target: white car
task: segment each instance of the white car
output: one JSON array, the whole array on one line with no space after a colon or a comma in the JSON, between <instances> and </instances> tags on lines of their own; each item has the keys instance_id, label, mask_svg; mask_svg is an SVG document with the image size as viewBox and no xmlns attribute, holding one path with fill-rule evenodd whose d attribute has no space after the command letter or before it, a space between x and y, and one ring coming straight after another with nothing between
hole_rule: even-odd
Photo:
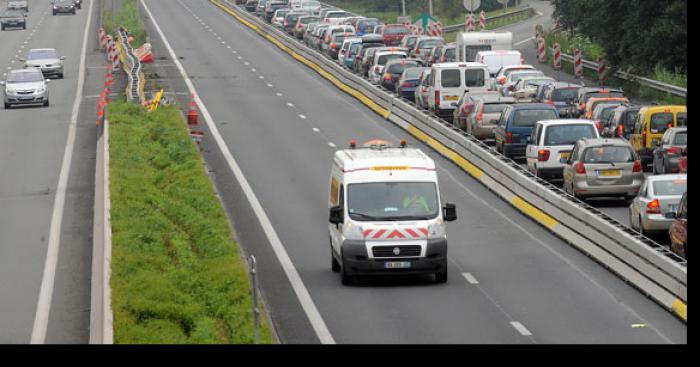
<instances>
[{"instance_id":1,"label":"white car","mask_svg":"<svg viewBox=\"0 0 700 367\"><path fill-rule=\"evenodd\" d=\"M527 169L538 177L548 179L558 179L562 178L564 165L561 161L562 157L567 160L575 144L579 139L588 138L598 138L600 137L595 125L592 121L580 119L561 119L559 120L550 120L538 121L533 128L531 136L528 139L528 144L526 148L526 153Z\"/></svg>"},{"instance_id":2,"label":"white car","mask_svg":"<svg viewBox=\"0 0 700 367\"><path fill-rule=\"evenodd\" d=\"M519 80L526 77L545 77L544 72L537 70L517 70L509 73L505 79L498 79L499 91L502 95L507 96L512 96L515 89L515 85L517 82Z\"/></svg>"},{"instance_id":3,"label":"white car","mask_svg":"<svg viewBox=\"0 0 700 367\"><path fill-rule=\"evenodd\" d=\"M494 78L500 70L507 66L514 65L518 65L522 66L523 60L523 56L519 51L513 50L503 50L499 51L481 51L476 54L476 61L483 63L489 66L489 71Z\"/></svg>"},{"instance_id":4,"label":"white car","mask_svg":"<svg viewBox=\"0 0 700 367\"><path fill-rule=\"evenodd\" d=\"M38 69L19 69L8 72L5 81L0 81L0 86L4 87L3 91L4 97L4 108L8 109L15 105L20 105L39 104L45 106L49 106L49 95L48 84L49 80L44 78L43 74Z\"/></svg>"},{"instance_id":5,"label":"white car","mask_svg":"<svg viewBox=\"0 0 700 367\"><path fill-rule=\"evenodd\" d=\"M349 37L351 38L346 38L344 39L341 47L338 53L338 57L336 61L341 65L344 65L344 59L347 52L350 48L352 44L357 43L361 43L362 39L358 37Z\"/></svg>"},{"instance_id":6,"label":"white car","mask_svg":"<svg viewBox=\"0 0 700 367\"><path fill-rule=\"evenodd\" d=\"M678 212L678 206L683 195L687 190L687 174L667 174L665 175L656 175L647 177L639 192L638 196L634 198L629 208L629 219L631 227L637 230L643 234L651 232L667 232L675 219L666 217L666 213L674 213Z\"/></svg>"},{"instance_id":7,"label":"white car","mask_svg":"<svg viewBox=\"0 0 700 367\"><path fill-rule=\"evenodd\" d=\"M44 76L56 76L63 79L64 73L63 61L65 60L65 56L59 56L56 50L52 48L46 48L44 49L32 49L30 50L26 59L20 59L21 62L24 62L24 69L30 69L35 68L40 69Z\"/></svg>"},{"instance_id":8,"label":"white car","mask_svg":"<svg viewBox=\"0 0 700 367\"><path fill-rule=\"evenodd\" d=\"M373 61L370 66L368 76L371 82L378 84L380 82L383 72L384 67L389 60L396 59L404 59L408 57L406 52L394 50L382 50L375 52Z\"/></svg>"},{"instance_id":9,"label":"white car","mask_svg":"<svg viewBox=\"0 0 700 367\"><path fill-rule=\"evenodd\" d=\"M535 97L537 90L540 85L549 84L553 84L557 82L554 78L543 76L529 76L521 79L517 81L513 88L512 96L519 100L531 100Z\"/></svg>"}]
</instances>

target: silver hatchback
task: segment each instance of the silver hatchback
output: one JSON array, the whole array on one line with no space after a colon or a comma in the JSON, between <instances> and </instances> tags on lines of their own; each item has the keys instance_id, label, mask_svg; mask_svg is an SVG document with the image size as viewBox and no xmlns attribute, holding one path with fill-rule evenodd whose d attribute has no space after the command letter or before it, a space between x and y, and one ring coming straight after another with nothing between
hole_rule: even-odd
<instances>
[{"instance_id":1,"label":"silver hatchback","mask_svg":"<svg viewBox=\"0 0 700 367\"><path fill-rule=\"evenodd\" d=\"M48 84L49 80L45 79L40 71L36 69L20 69L18 70L13 70L8 73L5 81L0 81L0 86L4 87L4 106L6 110L15 105L40 104L44 106L49 106L49 97Z\"/></svg>"},{"instance_id":2,"label":"silver hatchback","mask_svg":"<svg viewBox=\"0 0 700 367\"><path fill-rule=\"evenodd\" d=\"M670 174L664 175L649 176L643 185L638 196L632 202L629 208L629 219L631 227L637 230L641 233L658 232L667 232L675 220L675 218L667 218L665 214L678 212L678 206L683 195L687 190L687 176L684 174Z\"/></svg>"},{"instance_id":3,"label":"silver hatchback","mask_svg":"<svg viewBox=\"0 0 700 367\"><path fill-rule=\"evenodd\" d=\"M636 197L644 180L644 174L642 170L641 161L629 142L622 139L581 139L575 144L569 158L561 158L560 162L564 164L563 174L564 182L564 191L578 198L601 197L623 197L628 200Z\"/></svg>"},{"instance_id":4,"label":"silver hatchback","mask_svg":"<svg viewBox=\"0 0 700 367\"><path fill-rule=\"evenodd\" d=\"M46 48L44 49L32 49L30 50L26 59L20 59L20 61L24 62L24 67L27 69L35 68L40 70L46 76L56 75L59 78L63 78L64 74L64 67L63 62L66 58L63 56L59 56L55 48Z\"/></svg>"}]
</instances>

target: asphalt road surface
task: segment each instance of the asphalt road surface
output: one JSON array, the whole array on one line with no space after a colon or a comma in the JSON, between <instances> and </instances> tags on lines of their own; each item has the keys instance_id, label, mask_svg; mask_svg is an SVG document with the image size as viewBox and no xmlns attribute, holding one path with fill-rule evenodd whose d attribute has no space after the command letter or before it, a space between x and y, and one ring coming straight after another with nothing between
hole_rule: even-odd
<instances>
[{"instance_id":1,"label":"asphalt road surface","mask_svg":"<svg viewBox=\"0 0 700 367\"><path fill-rule=\"evenodd\" d=\"M687 343L686 325L603 267L531 221L450 162L365 107L205 0L144 0L217 126L217 128L260 202L335 343ZM448 225L449 281L444 285L433 284L431 277L399 277L363 279L355 286L342 286L338 275L331 272L326 201L333 152L354 139L360 142L378 138L397 142L401 139L431 155L437 163L443 201L457 204L459 220ZM204 157L244 250L258 259L263 297L283 343L315 343L320 342L258 223L250 213L249 205L207 128L203 126L206 136L203 142ZM148 22L156 56L164 64L165 84L172 95L185 94L185 89L152 22ZM179 101L183 106L190 101L185 97Z\"/></svg>"}]
</instances>

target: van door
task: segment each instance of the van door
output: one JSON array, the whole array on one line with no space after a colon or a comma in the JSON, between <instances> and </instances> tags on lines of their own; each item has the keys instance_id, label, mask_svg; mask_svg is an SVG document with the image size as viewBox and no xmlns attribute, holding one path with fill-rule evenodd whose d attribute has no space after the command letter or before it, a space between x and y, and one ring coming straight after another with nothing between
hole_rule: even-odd
<instances>
[{"instance_id":1,"label":"van door","mask_svg":"<svg viewBox=\"0 0 700 367\"><path fill-rule=\"evenodd\" d=\"M444 68L437 70L438 74L435 79L435 89L440 92L439 97L439 101L435 101L437 105L439 102L439 108L444 110L449 109L456 109L455 105L464 92L464 87L463 74L459 68ZM432 97L438 99L434 96Z\"/></svg>"},{"instance_id":2,"label":"van door","mask_svg":"<svg viewBox=\"0 0 700 367\"><path fill-rule=\"evenodd\" d=\"M470 93L479 92L485 92L489 90L491 86L487 83L490 79L490 74L487 67L481 67L477 68L467 68L464 72L464 89L469 91Z\"/></svg>"},{"instance_id":3,"label":"van door","mask_svg":"<svg viewBox=\"0 0 700 367\"><path fill-rule=\"evenodd\" d=\"M330 196L330 207L339 206L345 211L344 206L344 193L343 182L341 181L334 175L331 179ZM333 251L340 256L340 252L342 244L342 232L343 224L335 224L329 223L330 240Z\"/></svg>"}]
</instances>

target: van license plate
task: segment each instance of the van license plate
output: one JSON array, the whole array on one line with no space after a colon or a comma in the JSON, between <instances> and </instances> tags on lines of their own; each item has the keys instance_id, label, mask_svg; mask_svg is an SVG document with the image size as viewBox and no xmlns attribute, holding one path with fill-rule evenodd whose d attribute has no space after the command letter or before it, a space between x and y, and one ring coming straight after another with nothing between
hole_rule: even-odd
<instances>
[{"instance_id":1,"label":"van license plate","mask_svg":"<svg viewBox=\"0 0 700 367\"><path fill-rule=\"evenodd\" d=\"M459 100L459 96L446 96L445 95L444 100L449 101L457 101Z\"/></svg>"},{"instance_id":2,"label":"van license plate","mask_svg":"<svg viewBox=\"0 0 700 367\"><path fill-rule=\"evenodd\" d=\"M599 171L599 176L604 177L612 177L619 176L621 171L619 170L602 170L604 171Z\"/></svg>"},{"instance_id":3,"label":"van license plate","mask_svg":"<svg viewBox=\"0 0 700 367\"><path fill-rule=\"evenodd\" d=\"M411 262L385 262L385 264L384 264L386 269L398 269L411 268Z\"/></svg>"}]
</instances>

